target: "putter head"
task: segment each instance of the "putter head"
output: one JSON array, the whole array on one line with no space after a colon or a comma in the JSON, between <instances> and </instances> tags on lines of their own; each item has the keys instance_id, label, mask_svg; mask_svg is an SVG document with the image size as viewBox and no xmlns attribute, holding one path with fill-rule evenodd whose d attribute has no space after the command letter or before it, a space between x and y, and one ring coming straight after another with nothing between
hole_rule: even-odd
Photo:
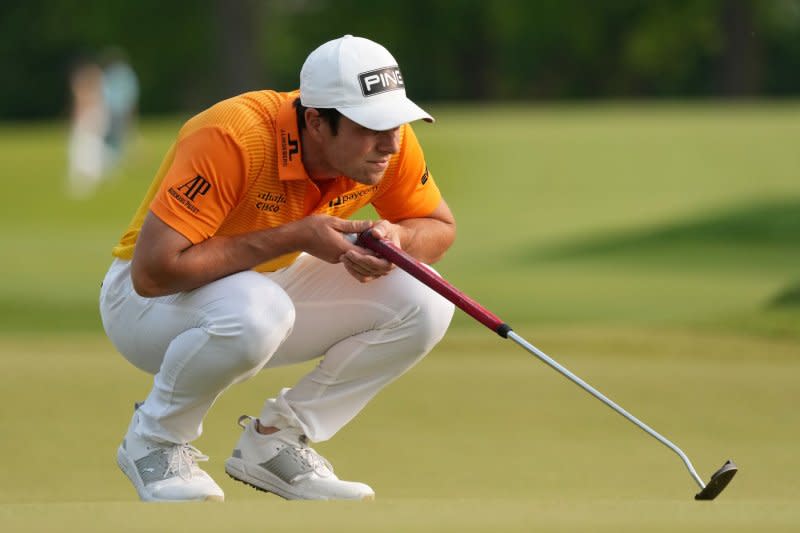
<instances>
[{"instance_id":1,"label":"putter head","mask_svg":"<svg viewBox=\"0 0 800 533\"><path fill-rule=\"evenodd\" d=\"M721 468L714 473L705 488L695 495L695 500L713 500L723 491L737 472L738 468L732 460L728 460Z\"/></svg>"}]
</instances>

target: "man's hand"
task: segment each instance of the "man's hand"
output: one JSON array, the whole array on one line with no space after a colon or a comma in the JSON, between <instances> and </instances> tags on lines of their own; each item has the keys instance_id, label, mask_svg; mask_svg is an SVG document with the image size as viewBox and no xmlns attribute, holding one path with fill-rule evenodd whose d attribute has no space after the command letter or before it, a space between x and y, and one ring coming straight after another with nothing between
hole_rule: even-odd
<instances>
[{"instance_id":1,"label":"man's hand","mask_svg":"<svg viewBox=\"0 0 800 533\"><path fill-rule=\"evenodd\" d=\"M442 200L433 212L426 217L406 219L393 223L384 220L374 223L371 230L375 237L388 240L417 259L427 264L432 264L439 260L455 239L455 221L447 204ZM351 275L362 282L367 282L388 274L395 266L370 250L355 246L342 254L339 259Z\"/></svg>"},{"instance_id":2,"label":"man's hand","mask_svg":"<svg viewBox=\"0 0 800 533\"><path fill-rule=\"evenodd\" d=\"M363 249L357 247L345 238L343 234L353 233L358 234L373 226L373 222L366 220L346 220L322 214L309 216L295 223L300 227L302 250L318 258L330 263L339 263L343 255L350 251Z\"/></svg>"},{"instance_id":3,"label":"man's hand","mask_svg":"<svg viewBox=\"0 0 800 533\"><path fill-rule=\"evenodd\" d=\"M363 283L374 280L387 274L395 267L392 263L376 255L373 251L359 247L355 247L341 255L339 259L351 275ZM399 247L401 242L400 235L401 227L382 220L373 225L371 231L376 238L388 240Z\"/></svg>"}]
</instances>

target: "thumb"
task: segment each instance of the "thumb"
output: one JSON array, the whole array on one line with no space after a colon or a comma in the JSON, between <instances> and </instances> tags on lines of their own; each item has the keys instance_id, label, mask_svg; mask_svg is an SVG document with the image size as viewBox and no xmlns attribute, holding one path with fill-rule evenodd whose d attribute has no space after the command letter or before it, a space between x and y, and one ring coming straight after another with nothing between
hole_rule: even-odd
<instances>
[{"instance_id":1,"label":"thumb","mask_svg":"<svg viewBox=\"0 0 800 533\"><path fill-rule=\"evenodd\" d=\"M369 220L342 220L340 224L338 225L337 230L344 233L360 233L372 227L373 223Z\"/></svg>"}]
</instances>

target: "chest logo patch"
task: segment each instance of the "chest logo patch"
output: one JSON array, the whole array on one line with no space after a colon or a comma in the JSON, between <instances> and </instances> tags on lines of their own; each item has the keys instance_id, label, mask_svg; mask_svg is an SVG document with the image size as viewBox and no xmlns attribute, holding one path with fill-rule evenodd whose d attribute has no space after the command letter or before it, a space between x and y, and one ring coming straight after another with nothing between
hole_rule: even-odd
<instances>
[{"instance_id":1,"label":"chest logo patch","mask_svg":"<svg viewBox=\"0 0 800 533\"><path fill-rule=\"evenodd\" d=\"M257 194L257 199L255 206L258 210L272 212L276 213L280 211L282 205L287 203L285 194L281 193L266 192L262 192Z\"/></svg>"}]
</instances>

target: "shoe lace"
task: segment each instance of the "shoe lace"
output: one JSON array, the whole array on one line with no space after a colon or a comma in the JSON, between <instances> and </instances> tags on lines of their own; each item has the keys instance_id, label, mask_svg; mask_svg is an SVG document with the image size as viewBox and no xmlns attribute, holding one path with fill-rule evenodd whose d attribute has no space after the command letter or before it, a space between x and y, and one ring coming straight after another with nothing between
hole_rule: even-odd
<instances>
[{"instance_id":1,"label":"shoe lace","mask_svg":"<svg viewBox=\"0 0 800 533\"><path fill-rule=\"evenodd\" d=\"M194 466L196 462L207 461L210 459L191 444L180 444L173 447L169 457L169 462L163 478L170 477L173 473L185 480L191 479Z\"/></svg>"},{"instance_id":2,"label":"shoe lace","mask_svg":"<svg viewBox=\"0 0 800 533\"><path fill-rule=\"evenodd\" d=\"M325 474L325 468L331 473L334 473L331 463L310 446L308 444L308 440L307 436L303 434L298 434L298 444L294 447L301 459L305 461L309 466L311 468L319 474Z\"/></svg>"},{"instance_id":3,"label":"shoe lace","mask_svg":"<svg viewBox=\"0 0 800 533\"><path fill-rule=\"evenodd\" d=\"M312 468L319 473L323 473L325 468L333 474L333 468L330 462L319 454L312 448L307 446L301 446L297 448L299 454L309 465Z\"/></svg>"}]
</instances>

